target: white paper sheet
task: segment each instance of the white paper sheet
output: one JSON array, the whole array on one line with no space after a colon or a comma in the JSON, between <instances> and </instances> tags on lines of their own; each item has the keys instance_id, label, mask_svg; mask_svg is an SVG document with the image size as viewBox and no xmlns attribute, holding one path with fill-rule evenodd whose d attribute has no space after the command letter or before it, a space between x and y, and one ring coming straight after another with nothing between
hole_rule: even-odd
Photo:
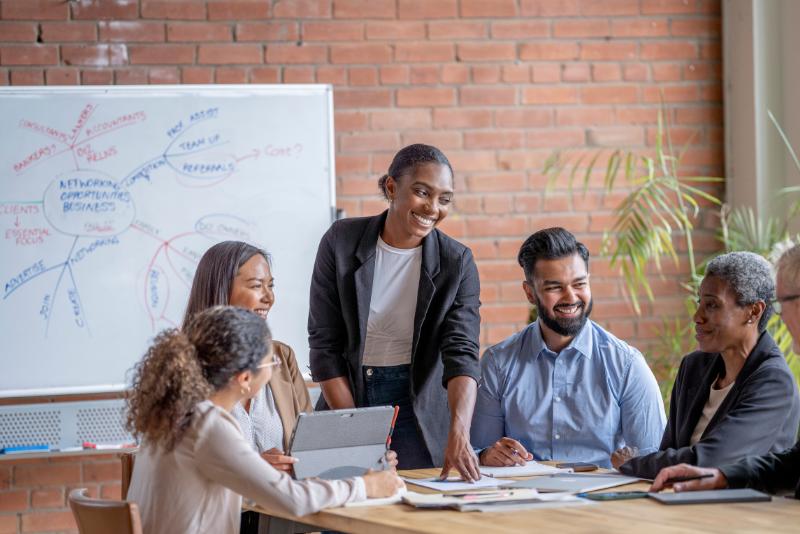
<instances>
[{"instance_id":1,"label":"white paper sheet","mask_svg":"<svg viewBox=\"0 0 800 534\"><path fill-rule=\"evenodd\" d=\"M480 472L484 475L492 477L519 477L554 474L561 473L571 473L573 469L560 469L533 461L529 461L523 466L498 467L480 466Z\"/></svg>"},{"instance_id":2,"label":"white paper sheet","mask_svg":"<svg viewBox=\"0 0 800 534\"><path fill-rule=\"evenodd\" d=\"M361 501L345 503L344 507L348 508L359 507L364 507L381 506L395 504L402 502L403 496L407 493L407 489L400 489L395 495L384 498L374 498Z\"/></svg>"},{"instance_id":3,"label":"white paper sheet","mask_svg":"<svg viewBox=\"0 0 800 534\"><path fill-rule=\"evenodd\" d=\"M452 491L473 490L477 488L487 488L496 487L502 484L510 483L514 481L484 476L479 480L472 483L463 481L460 477L449 477L443 481L436 477L421 479L417 479L401 477L408 483L424 487L438 491Z\"/></svg>"},{"instance_id":4,"label":"white paper sheet","mask_svg":"<svg viewBox=\"0 0 800 534\"><path fill-rule=\"evenodd\" d=\"M539 502L515 503L513 502L497 504L480 504L480 503L461 506L459 510L463 512L506 512L535 509L557 508L564 507L594 505L598 503L572 496L566 496L557 500L542 500Z\"/></svg>"}]
</instances>

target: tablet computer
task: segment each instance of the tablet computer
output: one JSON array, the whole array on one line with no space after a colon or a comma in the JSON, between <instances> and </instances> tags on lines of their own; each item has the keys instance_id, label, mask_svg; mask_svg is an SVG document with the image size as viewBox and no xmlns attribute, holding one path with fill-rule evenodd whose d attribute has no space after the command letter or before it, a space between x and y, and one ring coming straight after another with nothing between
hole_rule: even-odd
<instances>
[{"instance_id":1,"label":"tablet computer","mask_svg":"<svg viewBox=\"0 0 800 534\"><path fill-rule=\"evenodd\" d=\"M324 411L299 414L294 429L288 453L299 460L294 465L295 478L302 479L313 477L328 479L337 479L363 475L367 469L382 470L388 467L384 461L387 441L395 408L389 406Z\"/></svg>"},{"instance_id":2,"label":"tablet computer","mask_svg":"<svg viewBox=\"0 0 800 534\"><path fill-rule=\"evenodd\" d=\"M721 503L744 502L757 502L770 501L772 496L752 489L723 489L721 490L691 491L675 493L650 493L650 497L664 504L698 504Z\"/></svg>"}]
</instances>

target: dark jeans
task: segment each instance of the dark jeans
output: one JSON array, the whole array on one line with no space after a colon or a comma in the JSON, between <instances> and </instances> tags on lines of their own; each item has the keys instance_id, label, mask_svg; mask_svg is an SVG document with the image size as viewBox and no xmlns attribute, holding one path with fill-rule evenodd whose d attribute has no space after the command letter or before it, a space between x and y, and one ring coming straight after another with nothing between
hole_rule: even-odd
<instances>
[{"instance_id":1,"label":"dark jeans","mask_svg":"<svg viewBox=\"0 0 800 534\"><path fill-rule=\"evenodd\" d=\"M399 412L392 436L391 447L398 455L398 469L411 469L430 468L434 466L416 419L412 404L410 390L410 365L382 367L363 367L363 372L366 385L367 401L370 406L381 406L386 405L399 406Z\"/></svg>"}]
</instances>

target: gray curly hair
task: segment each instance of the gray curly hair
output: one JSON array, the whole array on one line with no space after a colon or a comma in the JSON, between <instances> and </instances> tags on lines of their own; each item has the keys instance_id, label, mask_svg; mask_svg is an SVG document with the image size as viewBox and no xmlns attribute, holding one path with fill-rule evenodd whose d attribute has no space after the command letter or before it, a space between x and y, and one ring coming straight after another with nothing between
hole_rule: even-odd
<instances>
[{"instance_id":1,"label":"gray curly hair","mask_svg":"<svg viewBox=\"0 0 800 534\"><path fill-rule=\"evenodd\" d=\"M774 297L775 286L772 273L772 266L766 259L759 255L751 252L732 252L718 256L709 262L706 268L705 277L714 276L725 281L736 296L736 303L740 306L747 306L762 300L766 306L758 324L758 332L763 332L772 313L772 308L770 304Z\"/></svg>"}]
</instances>

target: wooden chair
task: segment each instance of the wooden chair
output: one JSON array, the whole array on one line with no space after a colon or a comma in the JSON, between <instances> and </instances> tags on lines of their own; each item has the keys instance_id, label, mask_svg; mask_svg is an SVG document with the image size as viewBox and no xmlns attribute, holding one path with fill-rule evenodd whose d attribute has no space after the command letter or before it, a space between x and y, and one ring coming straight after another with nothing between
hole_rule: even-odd
<instances>
[{"instance_id":1,"label":"wooden chair","mask_svg":"<svg viewBox=\"0 0 800 534\"><path fill-rule=\"evenodd\" d=\"M120 453L121 467L121 499L124 500L127 498L128 489L130 484L135 458L135 453L131 452Z\"/></svg>"},{"instance_id":2,"label":"wooden chair","mask_svg":"<svg viewBox=\"0 0 800 534\"><path fill-rule=\"evenodd\" d=\"M71 491L69 495L69 504L76 521L80 534L104 534L112 532L119 534L142 534L141 521L138 506L134 503L123 501L99 499L94 499L87 496L87 489L79 488Z\"/></svg>"}]
</instances>

